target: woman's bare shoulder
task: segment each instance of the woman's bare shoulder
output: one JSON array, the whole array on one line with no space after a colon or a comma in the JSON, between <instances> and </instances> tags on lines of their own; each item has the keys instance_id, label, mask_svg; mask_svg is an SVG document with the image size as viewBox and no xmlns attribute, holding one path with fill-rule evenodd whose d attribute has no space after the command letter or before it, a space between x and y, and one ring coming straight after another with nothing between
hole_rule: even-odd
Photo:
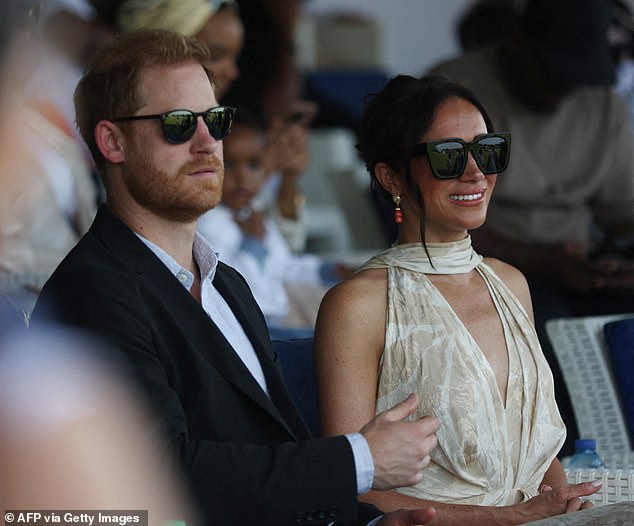
<instances>
[{"instance_id":1,"label":"woman's bare shoulder","mask_svg":"<svg viewBox=\"0 0 634 526\"><path fill-rule=\"evenodd\" d=\"M493 269L496 274L504 281L515 282L519 282L526 281L521 271L512 265L498 259L489 257L485 257L483 262Z\"/></svg>"},{"instance_id":2,"label":"woman's bare shoulder","mask_svg":"<svg viewBox=\"0 0 634 526\"><path fill-rule=\"evenodd\" d=\"M321 303L315 329L314 350L316 376L320 401L320 411L322 430L328 435L345 433L360 429L374 414L379 364L385 341L386 283L386 270L369 269L360 272L329 290Z\"/></svg>"},{"instance_id":3,"label":"woman's bare shoulder","mask_svg":"<svg viewBox=\"0 0 634 526\"><path fill-rule=\"evenodd\" d=\"M359 322L368 322L373 323L380 319L384 324L387 301L387 269L366 269L356 274L350 278L332 287L324 296L319 311L319 318L328 318L331 324L336 321L337 325L342 326L354 322L358 326Z\"/></svg>"},{"instance_id":4,"label":"woman's bare shoulder","mask_svg":"<svg viewBox=\"0 0 634 526\"><path fill-rule=\"evenodd\" d=\"M385 296L387 288L387 269L367 269L359 272L331 288L324 297L324 301L337 304L355 303L373 300Z\"/></svg>"},{"instance_id":5,"label":"woman's bare shoulder","mask_svg":"<svg viewBox=\"0 0 634 526\"><path fill-rule=\"evenodd\" d=\"M514 266L495 258L484 258L483 262L489 266L515 295L520 301L526 310L532 314L532 307L529 287L526 279L522 272Z\"/></svg>"}]
</instances>

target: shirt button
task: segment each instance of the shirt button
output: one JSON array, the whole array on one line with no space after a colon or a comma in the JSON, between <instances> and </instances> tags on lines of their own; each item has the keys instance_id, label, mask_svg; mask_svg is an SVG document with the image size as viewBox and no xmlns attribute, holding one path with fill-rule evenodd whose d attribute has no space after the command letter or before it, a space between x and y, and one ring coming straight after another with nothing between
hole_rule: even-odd
<instances>
[{"instance_id":1,"label":"shirt button","mask_svg":"<svg viewBox=\"0 0 634 526\"><path fill-rule=\"evenodd\" d=\"M177 274L177 278L181 284L185 286L189 286L190 285L192 281L190 276L185 272L182 271Z\"/></svg>"}]
</instances>

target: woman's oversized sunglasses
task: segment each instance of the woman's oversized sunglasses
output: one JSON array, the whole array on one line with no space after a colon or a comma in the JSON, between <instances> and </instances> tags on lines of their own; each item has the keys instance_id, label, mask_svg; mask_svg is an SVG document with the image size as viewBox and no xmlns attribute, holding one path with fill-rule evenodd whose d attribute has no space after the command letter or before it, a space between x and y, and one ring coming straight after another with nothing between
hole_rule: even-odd
<instances>
[{"instance_id":1,"label":"woman's oversized sunglasses","mask_svg":"<svg viewBox=\"0 0 634 526\"><path fill-rule=\"evenodd\" d=\"M229 134L235 113L237 108L226 106L217 106L201 112L193 112L189 110L181 109L173 110L159 114L126 116L109 119L113 122L152 119L160 120L163 135L168 142L174 144L180 144L189 141L193 136L197 128L198 117L202 116L211 136L216 140L222 140Z\"/></svg>"},{"instance_id":2,"label":"woman's oversized sunglasses","mask_svg":"<svg viewBox=\"0 0 634 526\"><path fill-rule=\"evenodd\" d=\"M468 153L471 152L479 169L486 175L500 173L507 168L510 156L511 134L507 132L481 134L470 143L458 138L443 139L416 144L411 157L426 156L433 174L437 179L452 179L462 177L468 160Z\"/></svg>"}]
</instances>

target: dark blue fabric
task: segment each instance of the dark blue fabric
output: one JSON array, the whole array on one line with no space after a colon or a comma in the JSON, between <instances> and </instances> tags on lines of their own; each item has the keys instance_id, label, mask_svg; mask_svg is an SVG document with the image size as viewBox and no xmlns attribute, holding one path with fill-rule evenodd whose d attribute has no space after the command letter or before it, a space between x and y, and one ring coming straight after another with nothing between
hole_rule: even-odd
<instances>
[{"instance_id":1,"label":"dark blue fabric","mask_svg":"<svg viewBox=\"0 0 634 526\"><path fill-rule=\"evenodd\" d=\"M313 354L313 338L300 338L298 339L272 340L273 350L278 354L286 385L300 412L314 436L319 436L319 421L317 405L317 395Z\"/></svg>"},{"instance_id":2,"label":"dark blue fabric","mask_svg":"<svg viewBox=\"0 0 634 526\"><path fill-rule=\"evenodd\" d=\"M342 121L360 122L364 108L364 99L368 94L375 93L383 89L388 80L388 76L383 71L367 70L321 69L317 72L305 74L305 79L310 98L320 104L320 113L322 109L322 101L338 107L340 112L345 114L340 117Z\"/></svg>"},{"instance_id":3,"label":"dark blue fabric","mask_svg":"<svg viewBox=\"0 0 634 526\"><path fill-rule=\"evenodd\" d=\"M609 323L603 327L614 376L629 434L631 444L634 444L634 317Z\"/></svg>"}]
</instances>

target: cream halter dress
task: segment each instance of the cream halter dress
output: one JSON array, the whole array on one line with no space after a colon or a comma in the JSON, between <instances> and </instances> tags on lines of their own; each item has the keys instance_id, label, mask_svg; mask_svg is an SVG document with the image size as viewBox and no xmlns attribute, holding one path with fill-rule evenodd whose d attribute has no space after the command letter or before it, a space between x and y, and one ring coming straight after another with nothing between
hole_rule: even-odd
<instances>
[{"instance_id":1,"label":"cream halter dress","mask_svg":"<svg viewBox=\"0 0 634 526\"><path fill-rule=\"evenodd\" d=\"M377 412L385 410L417 391L422 401L414 417L435 414L441 421L437 447L420 483L396 491L417 497L436 501L486 505L506 505L516 503L536 495L542 478L561 447L565 437L565 428L555 402L552 374L542 352L533 324L517 298L473 249L469 237L459 243L427 243L433 267L420 243L399 245L382 252L365 263L360 270L371 268L388 268L388 297L385 348L380 361ZM447 302L426 275L467 273L475 269L486 283L502 322L508 351L509 371L506 407L503 401L491 366L475 341Z\"/></svg>"}]
</instances>

